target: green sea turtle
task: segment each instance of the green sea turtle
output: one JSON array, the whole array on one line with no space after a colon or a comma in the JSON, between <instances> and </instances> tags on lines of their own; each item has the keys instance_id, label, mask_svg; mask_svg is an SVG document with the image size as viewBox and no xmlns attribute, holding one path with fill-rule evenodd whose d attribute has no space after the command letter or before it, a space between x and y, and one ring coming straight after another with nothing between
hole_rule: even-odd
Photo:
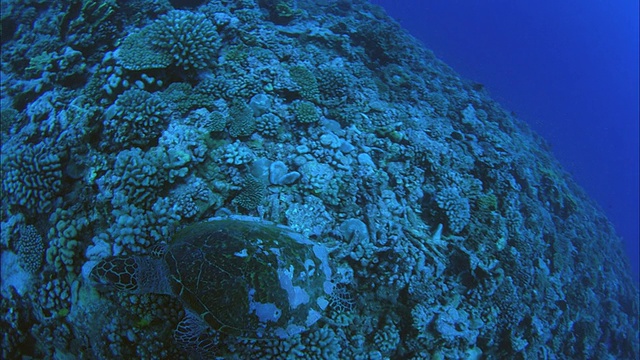
<instances>
[{"instance_id":1,"label":"green sea turtle","mask_svg":"<svg viewBox=\"0 0 640 360\"><path fill-rule=\"evenodd\" d=\"M215 218L210 221L191 225L177 232L172 241L148 256L115 257L102 260L93 267L89 276L94 285L140 294L147 293L170 294L180 299L184 305L186 315L174 332L175 339L188 350L201 355L215 347L215 340L209 335L210 329L231 335L257 339L286 338L305 330L319 319L333 290L327 248L311 241L285 227L253 218L236 216L227 218Z\"/></svg>"}]
</instances>

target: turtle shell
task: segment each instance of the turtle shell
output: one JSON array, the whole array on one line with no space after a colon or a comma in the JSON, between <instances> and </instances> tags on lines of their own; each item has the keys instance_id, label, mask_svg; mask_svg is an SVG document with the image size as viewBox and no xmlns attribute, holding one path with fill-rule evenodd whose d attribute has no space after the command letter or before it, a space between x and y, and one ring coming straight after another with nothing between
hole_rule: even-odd
<instances>
[{"instance_id":1,"label":"turtle shell","mask_svg":"<svg viewBox=\"0 0 640 360\"><path fill-rule=\"evenodd\" d=\"M253 338L285 338L303 331L319 319L328 302L327 298L333 290L327 250L324 246L316 244L287 228L248 217L233 217L213 220L188 226L177 233L164 256L169 269L170 281L174 294L182 300L187 308L200 315L213 329L232 335Z\"/></svg>"}]
</instances>

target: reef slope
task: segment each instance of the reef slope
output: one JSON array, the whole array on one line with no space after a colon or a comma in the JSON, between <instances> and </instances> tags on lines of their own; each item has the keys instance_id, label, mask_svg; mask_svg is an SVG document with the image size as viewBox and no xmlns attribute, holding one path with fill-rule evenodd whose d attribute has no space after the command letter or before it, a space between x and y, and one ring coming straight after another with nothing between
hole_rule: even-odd
<instances>
[{"instance_id":1,"label":"reef slope","mask_svg":"<svg viewBox=\"0 0 640 360\"><path fill-rule=\"evenodd\" d=\"M323 318L309 329L286 340L253 340L221 335L217 355L232 358L378 359L551 358L634 359L638 354L638 290L632 280L619 238L602 211L555 161L546 144L521 121L489 97L480 84L466 81L400 28L382 10L363 1L211 0L175 7L168 1L2 0L1 140L2 144L1 242L2 260L2 358L187 358L170 336L183 311L175 299L162 295L137 295L95 291L85 276L95 262L114 255L146 254L185 225L231 214L248 215L282 224L329 248L335 289Z\"/></svg>"}]
</instances>

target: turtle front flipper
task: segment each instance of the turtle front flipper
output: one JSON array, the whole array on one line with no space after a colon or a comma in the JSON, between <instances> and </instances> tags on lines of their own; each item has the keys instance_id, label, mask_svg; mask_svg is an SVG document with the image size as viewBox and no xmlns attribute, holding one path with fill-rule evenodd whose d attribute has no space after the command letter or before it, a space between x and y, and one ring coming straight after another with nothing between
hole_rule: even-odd
<instances>
[{"instance_id":1,"label":"turtle front flipper","mask_svg":"<svg viewBox=\"0 0 640 360\"><path fill-rule=\"evenodd\" d=\"M199 316L190 310L186 309L184 317L177 326L174 332L174 338L178 344L190 354L199 359L217 359L216 355L218 347L219 337L219 333L215 331Z\"/></svg>"},{"instance_id":2,"label":"turtle front flipper","mask_svg":"<svg viewBox=\"0 0 640 360\"><path fill-rule=\"evenodd\" d=\"M140 294L148 293L165 294L171 295L172 291L167 279L167 268L165 260L146 257L134 256L129 257L117 257L105 259L97 263L91 271L89 277L95 287L105 290L117 290Z\"/></svg>"}]
</instances>

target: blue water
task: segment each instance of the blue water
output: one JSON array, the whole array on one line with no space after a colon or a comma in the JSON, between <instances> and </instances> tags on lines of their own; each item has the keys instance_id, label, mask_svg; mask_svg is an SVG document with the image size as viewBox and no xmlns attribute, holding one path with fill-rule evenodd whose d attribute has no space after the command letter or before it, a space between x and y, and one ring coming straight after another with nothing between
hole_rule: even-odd
<instances>
[{"instance_id":1,"label":"blue water","mask_svg":"<svg viewBox=\"0 0 640 360\"><path fill-rule=\"evenodd\" d=\"M589 0L519 2L507 1L457 1L373 0L375 4L381 5L409 31L464 77L484 84L493 97L528 123L550 143L555 154L580 185L600 204L624 241L635 278L639 278L638 186L638 107L638 1L609 2Z\"/></svg>"}]
</instances>

